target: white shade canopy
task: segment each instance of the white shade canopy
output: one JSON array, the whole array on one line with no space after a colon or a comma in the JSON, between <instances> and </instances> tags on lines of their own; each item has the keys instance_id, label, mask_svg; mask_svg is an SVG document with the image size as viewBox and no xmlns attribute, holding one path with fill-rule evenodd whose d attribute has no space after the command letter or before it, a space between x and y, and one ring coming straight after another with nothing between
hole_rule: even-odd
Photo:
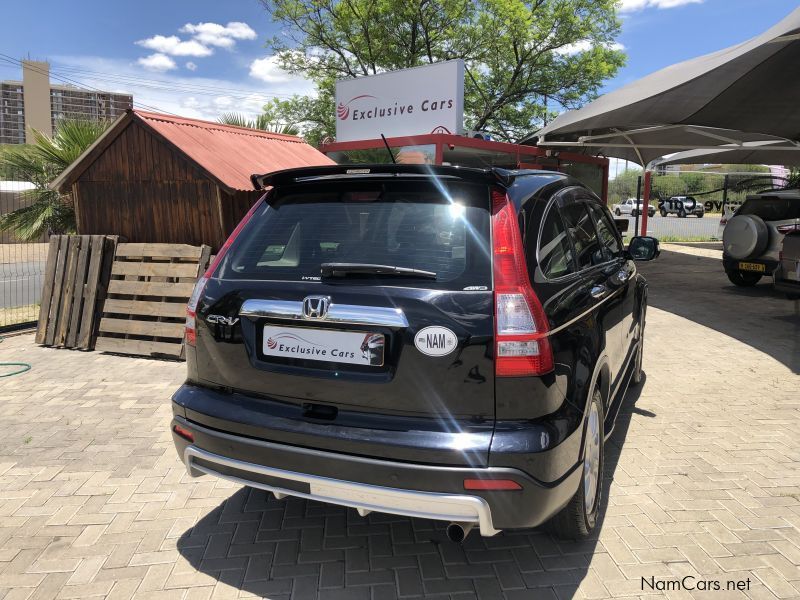
<instances>
[{"instance_id":1,"label":"white shade canopy","mask_svg":"<svg viewBox=\"0 0 800 600\"><path fill-rule=\"evenodd\" d=\"M522 142L561 147L628 159L644 164L655 158L680 149L706 149L725 144L781 139L800 140L800 7L764 33L737 45L662 69L613 92L604 95L580 109L563 113L548 125Z\"/></svg>"}]
</instances>

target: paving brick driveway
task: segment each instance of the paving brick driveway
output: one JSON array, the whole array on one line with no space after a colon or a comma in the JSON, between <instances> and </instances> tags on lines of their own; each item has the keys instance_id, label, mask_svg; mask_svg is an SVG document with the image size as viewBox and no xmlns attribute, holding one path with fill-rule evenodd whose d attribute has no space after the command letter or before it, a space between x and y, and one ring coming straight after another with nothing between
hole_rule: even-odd
<instances>
[{"instance_id":1,"label":"paving brick driveway","mask_svg":"<svg viewBox=\"0 0 800 600\"><path fill-rule=\"evenodd\" d=\"M644 386L629 393L607 452L607 506L598 537L580 544L559 542L543 533L505 533L487 540L473 534L463 547L447 542L441 524L374 514L362 519L354 511L291 499L279 501L209 477L190 479L177 459L168 432L170 392L182 381L182 364L35 347L31 334L6 339L0 346L0 360L26 360L35 366L26 375L0 380L0 598L167 597L374 598L433 596L457 598L598 598L665 594L642 586L642 577L667 583L683 576L749 585L748 592L667 591L671 598L800 598L800 307L774 294L766 284L745 292L728 285L716 258L664 252L658 262L644 266L651 283Z\"/></svg>"}]
</instances>

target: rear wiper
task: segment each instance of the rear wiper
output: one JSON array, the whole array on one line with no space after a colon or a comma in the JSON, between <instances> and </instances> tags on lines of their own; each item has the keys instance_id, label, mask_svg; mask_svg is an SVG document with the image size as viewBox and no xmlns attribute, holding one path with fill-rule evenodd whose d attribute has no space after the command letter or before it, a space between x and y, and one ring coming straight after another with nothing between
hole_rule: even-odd
<instances>
[{"instance_id":1,"label":"rear wiper","mask_svg":"<svg viewBox=\"0 0 800 600\"><path fill-rule=\"evenodd\" d=\"M412 277L431 279L436 279L437 275L436 272L397 266L366 263L321 263L321 275L324 277L345 277L349 275L386 275Z\"/></svg>"}]
</instances>

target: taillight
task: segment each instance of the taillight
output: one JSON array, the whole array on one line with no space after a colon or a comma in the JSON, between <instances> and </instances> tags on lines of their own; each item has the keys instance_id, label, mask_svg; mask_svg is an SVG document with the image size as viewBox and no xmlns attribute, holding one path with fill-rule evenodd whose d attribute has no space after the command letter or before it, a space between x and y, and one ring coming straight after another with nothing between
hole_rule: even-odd
<instances>
[{"instance_id":1,"label":"taillight","mask_svg":"<svg viewBox=\"0 0 800 600\"><path fill-rule=\"evenodd\" d=\"M198 304L208 280L213 276L222 259L228 251L233 242L261 204L263 200L263 198L254 204L232 232L218 252L203 276L198 279L194 288L191 296L187 304L185 327L185 340L187 345L196 346L196 312Z\"/></svg>"},{"instance_id":2,"label":"taillight","mask_svg":"<svg viewBox=\"0 0 800 600\"><path fill-rule=\"evenodd\" d=\"M495 318L495 373L498 377L542 375L553 370L553 356L548 336L549 328L543 307L531 286L526 265L525 253L515 211L512 203L503 191L496 189L492 193L492 218Z\"/></svg>"},{"instance_id":3,"label":"taillight","mask_svg":"<svg viewBox=\"0 0 800 600\"><path fill-rule=\"evenodd\" d=\"M784 235L787 235L796 231L800 231L800 224L791 224L789 225L777 226L776 228L778 232Z\"/></svg>"}]
</instances>

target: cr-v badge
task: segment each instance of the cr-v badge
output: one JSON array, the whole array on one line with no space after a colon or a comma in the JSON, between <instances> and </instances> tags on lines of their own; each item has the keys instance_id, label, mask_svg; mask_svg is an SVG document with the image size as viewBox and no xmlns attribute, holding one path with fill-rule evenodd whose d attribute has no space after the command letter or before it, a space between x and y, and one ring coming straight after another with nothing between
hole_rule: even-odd
<instances>
[{"instance_id":1,"label":"cr-v badge","mask_svg":"<svg viewBox=\"0 0 800 600\"><path fill-rule=\"evenodd\" d=\"M446 327L436 326L430 326L424 328L415 334L415 345L418 350L424 354L437 357L444 356L452 352L457 346L457 338L454 332Z\"/></svg>"},{"instance_id":2,"label":"cr-v badge","mask_svg":"<svg viewBox=\"0 0 800 600\"><path fill-rule=\"evenodd\" d=\"M211 314L206 317L206 321L210 323L226 325L227 326L232 326L236 324L240 319L236 317L231 317L220 315Z\"/></svg>"}]
</instances>

